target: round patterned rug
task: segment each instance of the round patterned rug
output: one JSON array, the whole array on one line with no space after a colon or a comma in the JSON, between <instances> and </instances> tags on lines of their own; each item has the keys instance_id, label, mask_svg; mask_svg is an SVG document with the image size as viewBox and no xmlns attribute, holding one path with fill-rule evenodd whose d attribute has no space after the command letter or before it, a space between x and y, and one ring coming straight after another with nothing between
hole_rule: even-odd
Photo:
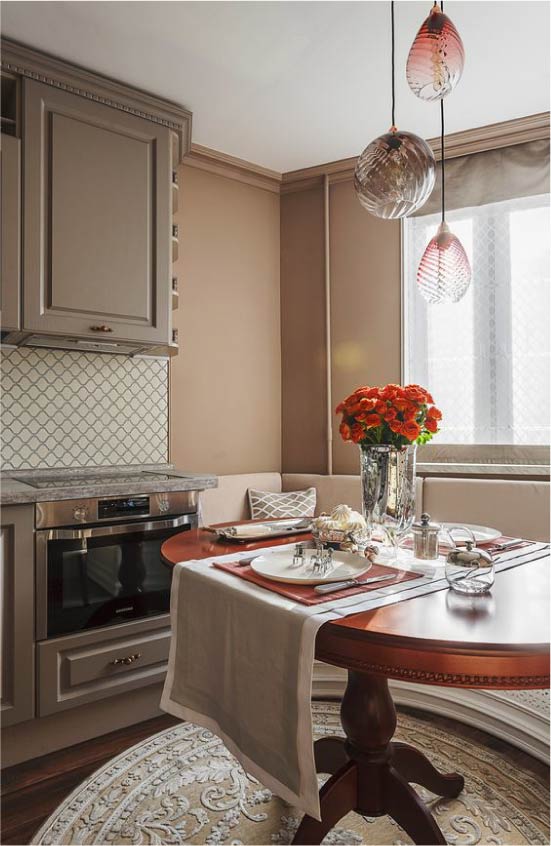
<instances>
[{"instance_id":1,"label":"round patterned rug","mask_svg":"<svg viewBox=\"0 0 551 846\"><path fill-rule=\"evenodd\" d=\"M37 844L129 844L151 846L172 844L290 844L301 815L244 772L219 739L196 725L183 723L155 735L116 757L81 784L45 823L32 841ZM440 717L400 712L396 737L421 748L442 771L458 770L466 777L466 788L456 800L442 800L419 788L422 798L429 803L449 844L549 844L549 792L544 765L480 732ZM324 844L411 844L410 838L388 817L372 819L349 813L325 838ZM316 736L341 733L338 702L314 702L312 706Z\"/></svg>"}]
</instances>

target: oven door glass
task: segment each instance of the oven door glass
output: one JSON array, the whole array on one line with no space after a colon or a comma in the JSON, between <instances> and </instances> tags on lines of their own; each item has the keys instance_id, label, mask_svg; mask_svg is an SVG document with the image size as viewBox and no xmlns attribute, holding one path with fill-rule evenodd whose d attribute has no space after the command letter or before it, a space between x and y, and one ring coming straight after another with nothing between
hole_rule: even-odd
<instances>
[{"instance_id":1,"label":"oven door glass","mask_svg":"<svg viewBox=\"0 0 551 846\"><path fill-rule=\"evenodd\" d=\"M47 546L47 637L93 628L169 612L172 568L162 561L160 551L162 543L173 534L192 528L190 525L181 525L176 529L149 530L145 532L132 532L130 528L127 534L100 535L79 539L49 539Z\"/></svg>"}]
</instances>

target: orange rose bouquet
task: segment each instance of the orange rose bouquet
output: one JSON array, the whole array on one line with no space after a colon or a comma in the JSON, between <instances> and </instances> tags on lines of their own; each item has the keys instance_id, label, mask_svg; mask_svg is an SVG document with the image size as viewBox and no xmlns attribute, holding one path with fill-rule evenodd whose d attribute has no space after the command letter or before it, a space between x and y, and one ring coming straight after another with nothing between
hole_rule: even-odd
<instances>
[{"instance_id":1,"label":"orange rose bouquet","mask_svg":"<svg viewBox=\"0 0 551 846\"><path fill-rule=\"evenodd\" d=\"M336 407L336 414L343 414L339 430L343 440L362 446L387 444L398 448L412 444L423 444L429 441L438 430L438 424L442 417L441 411L435 407L431 394L423 388L415 384L404 386L389 384L382 388L365 386L357 389Z\"/></svg>"}]
</instances>

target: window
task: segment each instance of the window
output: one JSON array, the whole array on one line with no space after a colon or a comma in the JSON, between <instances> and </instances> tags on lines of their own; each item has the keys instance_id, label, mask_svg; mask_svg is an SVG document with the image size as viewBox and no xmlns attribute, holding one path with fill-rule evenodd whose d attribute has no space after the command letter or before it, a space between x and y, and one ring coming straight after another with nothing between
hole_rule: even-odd
<instances>
[{"instance_id":1,"label":"window","mask_svg":"<svg viewBox=\"0 0 551 846\"><path fill-rule=\"evenodd\" d=\"M450 211L446 216L452 230L461 240L470 260L473 274L470 289L459 303L451 305L428 305L416 290L416 271L423 252L439 223L439 213L404 220L404 377L406 382L416 382L429 388L443 414L441 430L435 439L435 444L526 445L548 445L550 440L549 257L549 194L543 194Z\"/></svg>"}]
</instances>

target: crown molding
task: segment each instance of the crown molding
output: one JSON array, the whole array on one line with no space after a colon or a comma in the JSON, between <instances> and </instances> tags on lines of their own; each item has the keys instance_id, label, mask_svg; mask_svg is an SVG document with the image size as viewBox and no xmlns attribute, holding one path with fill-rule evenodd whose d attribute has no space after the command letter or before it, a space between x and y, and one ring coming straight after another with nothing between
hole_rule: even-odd
<instances>
[{"instance_id":1,"label":"crown molding","mask_svg":"<svg viewBox=\"0 0 551 846\"><path fill-rule=\"evenodd\" d=\"M550 112L542 112L537 114L450 134L445 137L446 159L538 140L549 139L550 131ZM330 184L352 180L357 156L281 174L281 194L321 187L324 177L328 176ZM438 161L440 158L440 137L427 139Z\"/></svg>"},{"instance_id":2,"label":"crown molding","mask_svg":"<svg viewBox=\"0 0 551 846\"><path fill-rule=\"evenodd\" d=\"M230 155L209 148L198 144L192 143L190 150L184 159L184 165L197 168L259 188L279 194L281 183L281 173Z\"/></svg>"},{"instance_id":3,"label":"crown molding","mask_svg":"<svg viewBox=\"0 0 551 846\"><path fill-rule=\"evenodd\" d=\"M131 86L65 61L7 38L1 38L1 65L3 70L53 86L162 125L170 129L177 135L179 142L179 155L181 161L191 146L192 113L178 104Z\"/></svg>"}]
</instances>

